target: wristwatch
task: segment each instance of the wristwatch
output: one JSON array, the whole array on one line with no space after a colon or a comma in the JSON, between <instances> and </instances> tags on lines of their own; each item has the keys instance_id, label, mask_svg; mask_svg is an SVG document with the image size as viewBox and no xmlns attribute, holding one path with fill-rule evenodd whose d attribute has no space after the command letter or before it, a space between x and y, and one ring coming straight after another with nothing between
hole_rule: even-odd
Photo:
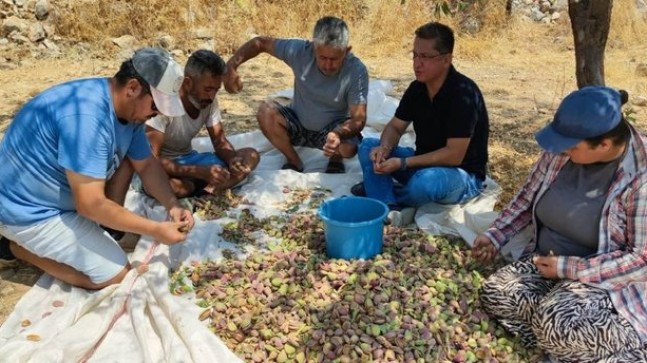
<instances>
[{"instance_id":1,"label":"wristwatch","mask_svg":"<svg viewBox=\"0 0 647 363\"><path fill-rule=\"evenodd\" d=\"M401 157L400 160L401 163L399 171L405 171L407 168L407 158L405 157Z\"/></svg>"}]
</instances>

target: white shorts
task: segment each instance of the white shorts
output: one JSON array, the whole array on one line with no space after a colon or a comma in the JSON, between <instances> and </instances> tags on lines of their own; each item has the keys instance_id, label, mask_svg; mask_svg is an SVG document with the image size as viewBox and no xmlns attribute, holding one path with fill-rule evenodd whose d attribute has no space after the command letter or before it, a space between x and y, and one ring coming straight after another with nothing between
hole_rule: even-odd
<instances>
[{"instance_id":1,"label":"white shorts","mask_svg":"<svg viewBox=\"0 0 647 363\"><path fill-rule=\"evenodd\" d=\"M96 223L73 212L68 212L29 226L11 226L0 224L0 234L24 248L37 256L50 259L70 266L88 276L93 283L100 284L114 278L128 263L126 254L113 238Z\"/></svg>"}]
</instances>

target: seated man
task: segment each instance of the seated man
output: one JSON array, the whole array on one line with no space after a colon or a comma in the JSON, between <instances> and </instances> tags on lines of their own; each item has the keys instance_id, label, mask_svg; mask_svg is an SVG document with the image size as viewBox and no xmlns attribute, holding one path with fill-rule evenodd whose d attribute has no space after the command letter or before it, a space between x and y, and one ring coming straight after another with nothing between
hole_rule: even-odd
<instances>
[{"instance_id":1,"label":"seated man","mask_svg":"<svg viewBox=\"0 0 647 363\"><path fill-rule=\"evenodd\" d=\"M259 36L242 45L228 62L225 86L228 92L237 94L243 87L236 69L246 61L264 52L284 61L294 72L294 96L290 105L285 107L272 100L264 102L258 110L257 117L261 130L268 139L287 159L282 169L290 169L300 172L304 169L304 164L292 145L322 149L325 156L330 158L326 173L344 173L345 169L342 159L353 157L357 151L357 146L361 140L361 132L366 122L366 106L368 91L368 72L363 63L350 52L348 27L343 20L332 17L325 17L316 22L312 41L297 39L277 39L265 36Z\"/></svg>"},{"instance_id":2,"label":"seated man","mask_svg":"<svg viewBox=\"0 0 647 363\"><path fill-rule=\"evenodd\" d=\"M180 92L180 96L186 115L171 117L160 115L147 122L147 134L154 154L158 157L169 177L172 189L177 197L187 197L201 191L206 187L208 191L228 189L243 181L257 165L260 157L257 151L252 148L235 149L227 139L224 132L216 95L222 84L222 78L225 71L225 63L219 55L207 50L198 50L190 56L185 67L184 78ZM215 152L199 153L192 149L191 141L204 125L206 127Z\"/></svg>"},{"instance_id":3,"label":"seated man","mask_svg":"<svg viewBox=\"0 0 647 363\"><path fill-rule=\"evenodd\" d=\"M413 56L413 66L416 79L405 92L394 116L385 127L379 140L372 138L366 139L361 143L358 156L362 167L364 182L353 186L351 192L356 195L363 195L383 201L396 212L406 206L417 207L430 202L449 204L462 203L480 194L485 179L488 156L487 146L489 131L489 123L485 103L478 87L472 80L457 71L452 64L454 38L452 30L444 24L432 22L418 28L415 33ZM416 134L416 148L398 146L400 139L411 122ZM394 213L393 224L409 224L413 216L413 208L407 208L407 213ZM394 178L404 186L400 189L394 189Z\"/></svg>"},{"instance_id":4,"label":"seated man","mask_svg":"<svg viewBox=\"0 0 647 363\"><path fill-rule=\"evenodd\" d=\"M16 115L0 145L0 213L0 245L6 257L6 245L18 259L29 262L52 276L72 285L90 289L98 289L120 282L131 268L126 255L114 239L101 228L100 224L116 230L148 235L160 243L173 244L184 241L193 225L193 214L181 207L169 187L168 178L157 159L152 157L142 123L161 112L172 116L184 113L177 91L182 79L182 69L164 50L153 48L137 50L132 58L124 62L113 78L87 78L59 84L44 91L27 102ZM122 206L134 171L138 173L150 194L167 209L171 221L154 221L133 213Z\"/></svg>"}]
</instances>

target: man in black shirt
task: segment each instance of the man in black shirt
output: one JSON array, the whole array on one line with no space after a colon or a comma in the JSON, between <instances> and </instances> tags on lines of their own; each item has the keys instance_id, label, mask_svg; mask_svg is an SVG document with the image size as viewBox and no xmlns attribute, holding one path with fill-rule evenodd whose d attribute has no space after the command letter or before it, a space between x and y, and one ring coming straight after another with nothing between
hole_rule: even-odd
<instances>
[{"instance_id":1,"label":"man in black shirt","mask_svg":"<svg viewBox=\"0 0 647 363\"><path fill-rule=\"evenodd\" d=\"M381 135L380 140L368 138L361 143L358 154L363 172L364 182L354 186L351 190L355 195L363 195L383 201L396 211L406 206L418 207L429 202L448 204L462 203L476 196L481 192L485 178L488 153L489 122L485 103L478 87L472 80L457 71L452 64L454 38L452 29L434 21L418 28L415 33L413 56L413 66L416 79L405 92L394 116L386 126ZM410 123L413 123L416 139L415 148L397 146ZM400 189L394 189L394 179L404 186Z\"/></svg>"}]
</instances>

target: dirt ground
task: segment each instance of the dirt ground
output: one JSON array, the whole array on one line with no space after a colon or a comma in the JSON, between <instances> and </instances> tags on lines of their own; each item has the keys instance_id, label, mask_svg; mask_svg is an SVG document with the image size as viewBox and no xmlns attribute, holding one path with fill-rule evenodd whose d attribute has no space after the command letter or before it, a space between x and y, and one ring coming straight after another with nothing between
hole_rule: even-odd
<instances>
[{"instance_id":1,"label":"dirt ground","mask_svg":"<svg viewBox=\"0 0 647 363\"><path fill-rule=\"evenodd\" d=\"M484 94L490 117L490 176L503 187L500 203L506 203L525 179L531 165L540 152L532 135L550 119L561 98L576 87L574 72L574 57L570 33L552 31L546 25L525 25L528 37L518 34L492 39L458 39L454 59L456 68L475 80ZM23 59L15 69L3 69L0 73L0 133L4 133L14 114L27 99L49 86L68 79L97 75L112 75L120 62L107 54L82 56L66 56L59 59ZM244 91L238 95L229 95L223 89L219 95L227 132L231 134L256 129L255 110L260 102L274 92L291 86L292 74L287 66L267 56L261 56L243 65L239 70L245 83ZM626 45L619 44L607 49L606 76L608 85L628 90L631 96L647 96L647 79L635 76L636 65L646 62L647 46L634 44ZM411 62L406 50L385 51L383 56L364 56L358 46L354 52L365 61L372 78L391 80L394 86L394 96L399 97L412 79ZM20 298L38 279L40 271L21 263L17 268L0 271L0 325L4 321ZM632 106L635 123L643 132L647 123L647 108ZM461 42L467 44L466 49L480 48L478 52L472 51L461 53Z\"/></svg>"}]
</instances>

